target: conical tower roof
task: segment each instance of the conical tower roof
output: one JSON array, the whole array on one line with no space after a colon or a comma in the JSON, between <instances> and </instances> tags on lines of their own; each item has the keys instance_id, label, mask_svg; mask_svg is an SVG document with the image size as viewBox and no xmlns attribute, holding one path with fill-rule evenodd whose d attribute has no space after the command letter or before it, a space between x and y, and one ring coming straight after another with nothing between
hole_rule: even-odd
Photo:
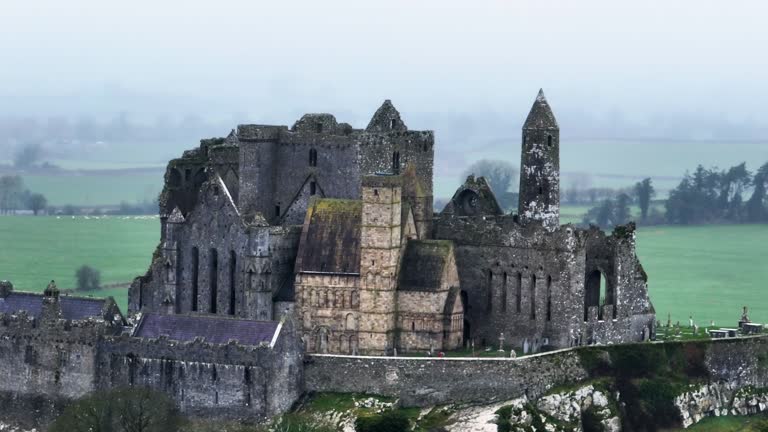
<instances>
[{"instance_id":1,"label":"conical tower roof","mask_svg":"<svg viewBox=\"0 0 768 432\"><path fill-rule=\"evenodd\" d=\"M542 89L540 89L526 120L523 126L523 129L559 129L558 124L546 98Z\"/></svg>"}]
</instances>

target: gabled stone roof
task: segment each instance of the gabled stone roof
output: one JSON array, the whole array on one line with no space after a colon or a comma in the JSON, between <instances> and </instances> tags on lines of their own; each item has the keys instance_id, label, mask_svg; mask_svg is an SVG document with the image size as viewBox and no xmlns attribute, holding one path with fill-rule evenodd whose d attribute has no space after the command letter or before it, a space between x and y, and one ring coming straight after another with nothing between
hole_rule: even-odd
<instances>
[{"instance_id":1,"label":"gabled stone roof","mask_svg":"<svg viewBox=\"0 0 768 432\"><path fill-rule=\"evenodd\" d=\"M164 336L176 341L185 342L193 341L197 338L203 338L206 342L216 344L227 344L231 339L240 344L255 346L264 343L270 343L278 329L279 323L274 321L257 321L231 318L213 315L189 315L145 313L132 335L145 338L156 338Z\"/></svg>"},{"instance_id":2,"label":"gabled stone roof","mask_svg":"<svg viewBox=\"0 0 768 432\"><path fill-rule=\"evenodd\" d=\"M453 242L446 240L411 240L407 244L402 263L400 274L399 290L408 291L438 291L442 286L443 278L445 274L445 269L453 255Z\"/></svg>"},{"instance_id":3,"label":"gabled stone roof","mask_svg":"<svg viewBox=\"0 0 768 432\"><path fill-rule=\"evenodd\" d=\"M523 126L524 129L559 129L558 124L545 96L541 88L534 103Z\"/></svg>"},{"instance_id":4,"label":"gabled stone roof","mask_svg":"<svg viewBox=\"0 0 768 432\"><path fill-rule=\"evenodd\" d=\"M374 132L403 131L407 131L407 127L401 118L400 114L388 98L377 110L374 114L365 131Z\"/></svg>"},{"instance_id":5,"label":"gabled stone roof","mask_svg":"<svg viewBox=\"0 0 768 432\"><path fill-rule=\"evenodd\" d=\"M470 174L467 178L464 184L458 188L454 195L440 214L460 216L473 216L488 215L495 216L502 215L503 211L500 206L490 186L484 177L476 177Z\"/></svg>"},{"instance_id":6,"label":"gabled stone roof","mask_svg":"<svg viewBox=\"0 0 768 432\"><path fill-rule=\"evenodd\" d=\"M296 264L296 272L311 272L353 274L360 274L360 251L362 208L362 200L332 199L324 198L313 201L308 208L301 237Z\"/></svg>"}]
</instances>

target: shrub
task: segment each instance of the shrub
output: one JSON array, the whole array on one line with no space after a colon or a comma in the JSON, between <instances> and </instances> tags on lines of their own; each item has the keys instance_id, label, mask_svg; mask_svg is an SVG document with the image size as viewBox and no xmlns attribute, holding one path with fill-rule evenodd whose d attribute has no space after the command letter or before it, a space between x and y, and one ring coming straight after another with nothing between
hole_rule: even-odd
<instances>
[{"instance_id":1,"label":"shrub","mask_svg":"<svg viewBox=\"0 0 768 432\"><path fill-rule=\"evenodd\" d=\"M97 270L87 265L84 265L76 270L77 290L80 291L92 291L100 289L100 272Z\"/></svg>"},{"instance_id":2,"label":"shrub","mask_svg":"<svg viewBox=\"0 0 768 432\"><path fill-rule=\"evenodd\" d=\"M400 432L409 430L410 426L410 423L407 417L402 412L396 411L388 411L380 415L368 417L359 417L355 423L355 430L358 432Z\"/></svg>"},{"instance_id":3,"label":"shrub","mask_svg":"<svg viewBox=\"0 0 768 432\"><path fill-rule=\"evenodd\" d=\"M145 388L125 388L106 392L98 392L85 397L70 405L55 421L50 428L50 432L89 431L97 432L175 432L180 430L181 419L172 400L164 394Z\"/></svg>"}]
</instances>

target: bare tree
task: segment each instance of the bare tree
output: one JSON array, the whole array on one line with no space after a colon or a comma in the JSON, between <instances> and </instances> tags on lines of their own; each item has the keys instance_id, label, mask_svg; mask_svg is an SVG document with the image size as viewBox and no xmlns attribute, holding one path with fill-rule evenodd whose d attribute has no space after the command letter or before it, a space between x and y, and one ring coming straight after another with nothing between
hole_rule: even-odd
<instances>
[{"instance_id":1,"label":"bare tree","mask_svg":"<svg viewBox=\"0 0 768 432\"><path fill-rule=\"evenodd\" d=\"M504 208L508 208L513 204L514 196L510 193L510 189L516 185L516 180L519 174L517 167L507 161L497 160L483 159L474 163L468 168L464 172L460 180L463 182L467 176L472 175L485 177L492 189L500 205Z\"/></svg>"}]
</instances>

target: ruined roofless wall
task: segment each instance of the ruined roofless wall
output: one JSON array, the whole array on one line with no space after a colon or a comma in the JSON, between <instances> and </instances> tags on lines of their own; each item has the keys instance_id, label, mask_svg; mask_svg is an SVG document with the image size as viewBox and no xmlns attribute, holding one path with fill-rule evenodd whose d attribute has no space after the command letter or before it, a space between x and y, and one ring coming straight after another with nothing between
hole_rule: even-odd
<instances>
[{"instance_id":1,"label":"ruined roofless wall","mask_svg":"<svg viewBox=\"0 0 768 432\"><path fill-rule=\"evenodd\" d=\"M215 345L197 341L181 343L165 339L143 339L125 336L110 336L111 329L101 323L93 321L68 322L63 320L52 323L35 320L25 315L0 315L0 401L11 400L10 407L0 409L0 417L37 427L51 420L69 403L94 391L142 384L167 393L186 414L231 419L257 419L275 415L290 409L303 390L303 364L299 344L288 324L284 325L273 347L245 347L234 344ZM25 406L36 407L28 412L16 408Z\"/></svg>"},{"instance_id":2,"label":"ruined roofless wall","mask_svg":"<svg viewBox=\"0 0 768 432\"><path fill-rule=\"evenodd\" d=\"M586 379L589 375L579 359L579 350L604 350L609 352L613 349L651 349L661 347L646 343L627 345L584 347L556 351L513 359L494 358L448 358L358 357L311 354L305 362L306 391L323 392L366 393L399 398L403 405L424 407L452 403L493 403L524 396L535 399L554 387L571 384ZM706 349L704 363L711 382L726 381L738 386L750 385L760 388L768 387L768 366L764 363L768 355L768 336L688 342L672 342L666 344L680 344L685 352L698 346Z\"/></svg>"}]
</instances>

